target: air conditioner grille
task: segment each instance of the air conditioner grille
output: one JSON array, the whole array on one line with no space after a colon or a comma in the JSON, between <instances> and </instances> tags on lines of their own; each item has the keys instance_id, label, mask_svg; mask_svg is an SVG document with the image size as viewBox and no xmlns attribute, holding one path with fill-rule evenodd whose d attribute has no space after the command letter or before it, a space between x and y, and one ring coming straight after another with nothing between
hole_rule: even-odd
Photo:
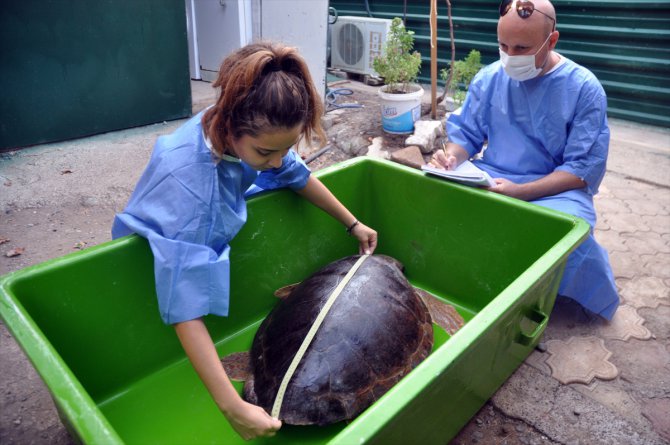
<instances>
[{"instance_id":1,"label":"air conditioner grille","mask_svg":"<svg viewBox=\"0 0 670 445\"><path fill-rule=\"evenodd\" d=\"M363 55L364 47L363 35L362 34L358 27L353 24L345 24L340 30L338 37L338 47L339 55L345 63L352 65L356 65L360 60Z\"/></svg>"}]
</instances>

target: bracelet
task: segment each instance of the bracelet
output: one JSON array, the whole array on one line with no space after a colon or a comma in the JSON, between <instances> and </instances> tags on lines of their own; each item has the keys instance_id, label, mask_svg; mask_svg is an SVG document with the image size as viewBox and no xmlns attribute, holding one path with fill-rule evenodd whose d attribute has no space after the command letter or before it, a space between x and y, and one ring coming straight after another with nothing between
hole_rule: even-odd
<instances>
[{"instance_id":1,"label":"bracelet","mask_svg":"<svg viewBox=\"0 0 670 445\"><path fill-rule=\"evenodd\" d=\"M360 221L356 220L346 229L346 232L350 235L355 226L356 226L360 223L358 222Z\"/></svg>"}]
</instances>

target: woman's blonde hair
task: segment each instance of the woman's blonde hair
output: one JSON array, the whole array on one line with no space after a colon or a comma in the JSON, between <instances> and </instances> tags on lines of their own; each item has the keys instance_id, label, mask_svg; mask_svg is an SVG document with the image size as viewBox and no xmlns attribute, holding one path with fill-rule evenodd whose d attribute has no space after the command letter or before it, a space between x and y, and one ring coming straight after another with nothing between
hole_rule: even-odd
<instances>
[{"instance_id":1,"label":"woman's blonde hair","mask_svg":"<svg viewBox=\"0 0 670 445\"><path fill-rule=\"evenodd\" d=\"M215 153L220 156L231 146L231 142L245 135L257 136L277 128L290 129L303 124L302 137L310 144L314 137L319 140L321 146L325 145L326 139L325 133L321 125L323 106L304 60L294 48L267 41L260 41L241 48L225 58L221 66L218 77L212 86L221 88L216 104L207 110L202 119L204 132L211 142Z\"/></svg>"}]
</instances>

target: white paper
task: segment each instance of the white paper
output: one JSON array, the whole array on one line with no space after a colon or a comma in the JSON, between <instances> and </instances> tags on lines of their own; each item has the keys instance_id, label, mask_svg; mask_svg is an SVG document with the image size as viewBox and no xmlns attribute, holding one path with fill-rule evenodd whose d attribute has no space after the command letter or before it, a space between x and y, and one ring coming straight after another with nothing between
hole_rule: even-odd
<instances>
[{"instance_id":1,"label":"white paper","mask_svg":"<svg viewBox=\"0 0 670 445\"><path fill-rule=\"evenodd\" d=\"M446 170L441 168L437 168L429 165L424 165L421 167L424 172L434 175L466 185L475 186L494 186L496 185L492 178L485 172L477 167L471 162L466 160L455 169L453 170Z\"/></svg>"}]
</instances>

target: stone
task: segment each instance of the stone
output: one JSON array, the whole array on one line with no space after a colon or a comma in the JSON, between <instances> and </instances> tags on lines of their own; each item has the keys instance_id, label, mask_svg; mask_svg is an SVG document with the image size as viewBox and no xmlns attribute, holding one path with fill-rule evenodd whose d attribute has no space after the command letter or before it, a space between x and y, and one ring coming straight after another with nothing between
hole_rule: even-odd
<instances>
[{"instance_id":1,"label":"stone","mask_svg":"<svg viewBox=\"0 0 670 445\"><path fill-rule=\"evenodd\" d=\"M431 153L434 149L434 143L438 136L443 136L444 132L442 124L440 121L428 120L420 120L415 123L415 127L414 134L408 137L405 142L406 146L414 145L418 146L423 154Z\"/></svg>"},{"instance_id":2,"label":"stone","mask_svg":"<svg viewBox=\"0 0 670 445\"><path fill-rule=\"evenodd\" d=\"M618 308L611 322L605 324L598 330L601 337L626 341L632 337L642 340L649 340L652 336L651 332L643 325L644 319L639 315L633 306L623 305Z\"/></svg>"},{"instance_id":3,"label":"stone","mask_svg":"<svg viewBox=\"0 0 670 445\"><path fill-rule=\"evenodd\" d=\"M643 406L642 413L652 424L654 431L666 440L670 442L670 398L659 398L647 399L643 401Z\"/></svg>"},{"instance_id":4,"label":"stone","mask_svg":"<svg viewBox=\"0 0 670 445\"><path fill-rule=\"evenodd\" d=\"M622 286L621 295L628 305L638 308L647 307L656 308L661 304L670 305L670 290L660 278L653 276L635 276L630 280L625 282Z\"/></svg>"},{"instance_id":5,"label":"stone","mask_svg":"<svg viewBox=\"0 0 670 445\"><path fill-rule=\"evenodd\" d=\"M603 339L592 336L586 337L572 337L566 341L552 340L547 342L547 346L550 356L546 361L552 371L552 377L564 384L575 383L589 384L595 378L606 380L611 380L617 377L619 373L618 369L608 360L613 353L605 347Z\"/></svg>"},{"instance_id":6,"label":"stone","mask_svg":"<svg viewBox=\"0 0 670 445\"><path fill-rule=\"evenodd\" d=\"M391 154L391 160L398 163L411 167L419 169L425 162L420 149L418 146L412 145L396 151Z\"/></svg>"},{"instance_id":7,"label":"stone","mask_svg":"<svg viewBox=\"0 0 670 445\"><path fill-rule=\"evenodd\" d=\"M389 159L389 155L388 151L382 149L383 145L383 137L377 137L372 140L372 144L368 146L367 151L367 156L383 159Z\"/></svg>"}]
</instances>

